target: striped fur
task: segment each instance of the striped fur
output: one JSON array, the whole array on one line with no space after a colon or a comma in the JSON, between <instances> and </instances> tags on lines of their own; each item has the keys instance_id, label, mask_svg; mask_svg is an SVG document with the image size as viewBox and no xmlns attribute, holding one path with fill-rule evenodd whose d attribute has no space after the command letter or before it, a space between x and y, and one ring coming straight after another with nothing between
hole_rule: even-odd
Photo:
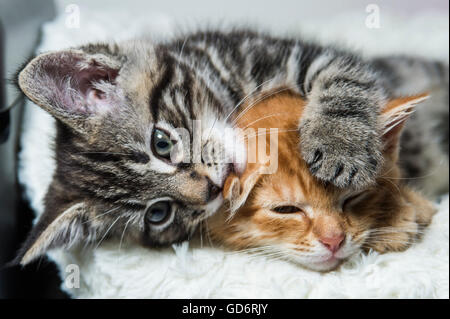
<instances>
[{"instance_id":1,"label":"striped fur","mask_svg":"<svg viewBox=\"0 0 450 319\"><path fill-rule=\"evenodd\" d=\"M400 163L403 170L403 176L410 186L418 189L431 198L447 193L449 189L448 156L449 134L449 69L447 65L439 61L429 60L417 57L398 56L382 57L373 60L373 67L379 71L383 82L383 86L387 88L389 96L396 97L414 94L418 92L429 92L430 98L418 107L407 123L402 136L400 155Z\"/></svg>"},{"instance_id":2,"label":"striped fur","mask_svg":"<svg viewBox=\"0 0 450 319\"><path fill-rule=\"evenodd\" d=\"M230 149L224 130L233 127L233 119L243 112L242 105L248 105L276 92L293 91L308 101L299 128L302 135L301 154L314 176L339 187L359 188L372 183L381 165L380 141L376 133L377 114L386 99L386 92L373 65L354 54L332 47L325 47L297 39L277 38L247 30L197 32L163 43L135 40L117 44L92 44L77 48L42 54L31 61L19 74L19 87L31 100L50 113L59 121L55 146L57 167L53 182L46 196L46 209L19 253L17 261L26 263L52 247L69 246L77 242L96 243L110 236L138 241L151 246L167 245L190 238L198 224L217 210L223 199L211 195L220 188L230 171L242 169L238 163L219 163L218 157L229 159L235 149ZM212 161L171 164L157 158L150 147L152 131L156 126L176 135L176 128L183 128L190 139L194 139L195 121L201 121L201 146ZM144 222L145 210L150 203L167 198L174 203L174 216L164 226L154 227ZM69 210L79 213L70 227L54 227L58 216ZM57 236L47 236L45 231L51 225L61 233ZM199 155L198 148L191 144L191 159ZM220 152L212 152L218 144ZM35 249L36 242L43 247Z\"/></svg>"}]
</instances>

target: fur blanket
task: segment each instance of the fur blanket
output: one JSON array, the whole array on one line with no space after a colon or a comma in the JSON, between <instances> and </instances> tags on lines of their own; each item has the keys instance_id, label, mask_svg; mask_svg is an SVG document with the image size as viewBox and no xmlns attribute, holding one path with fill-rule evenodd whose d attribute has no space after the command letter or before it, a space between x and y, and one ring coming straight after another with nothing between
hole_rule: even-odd
<instances>
[{"instance_id":1,"label":"fur blanket","mask_svg":"<svg viewBox=\"0 0 450 319\"><path fill-rule=\"evenodd\" d=\"M58 250L52 251L49 256L59 267L62 280L62 288L72 296L82 298L353 298L449 298L449 199L446 195L437 205L439 210L422 241L405 252L399 253L357 255L342 265L339 270L326 273L312 272L285 261L229 252L200 243L186 243L169 249L153 250L132 246L119 246L118 242L106 242L94 251L88 250L65 252ZM412 19L384 15L381 29L371 29L355 24L363 13L332 18L313 25L306 21L287 29L291 34L300 29L309 37L325 41L348 43L368 54L395 53L412 53L448 60L448 16L425 16ZM145 12L131 18L123 12L82 11L80 28L71 28L67 23L67 16L63 13L43 27L43 36L39 51L63 48L94 40L124 39L148 32L162 36L170 36L173 30L171 19L164 15ZM48 187L54 167L51 144L54 127L53 119L28 101L24 120L20 158L19 177L34 210L38 216L43 210L42 199Z\"/></svg>"}]
</instances>

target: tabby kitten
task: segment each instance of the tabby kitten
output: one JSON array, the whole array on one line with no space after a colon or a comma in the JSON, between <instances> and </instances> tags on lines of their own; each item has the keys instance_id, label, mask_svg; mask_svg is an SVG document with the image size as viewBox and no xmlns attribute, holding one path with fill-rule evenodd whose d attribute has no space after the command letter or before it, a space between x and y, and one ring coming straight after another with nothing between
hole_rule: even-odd
<instances>
[{"instance_id":1,"label":"tabby kitten","mask_svg":"<svg viewBox=\"0 0 450 319\"><path fill-rule=\"evenodd\" d=\"M335 268L344 260L362 249L371 249L381 252L405 250L421 234L421 230L429 224L435 211L431 203L402 183L398 163L398 146L401 129L414 104L424 100L424 96L391 100L379 116L379 132L382 142L383 165L376 178L376 184L356 190L349 188L339 188L331 184L322 182L313 176L301 156L301 152L293 150L293 146L298 144L299 134L288 131L296 125L294 114L299 118L305 111L305 102L300 97L286 94L270 98L254 106L239 122L240 127L260 128L279 127L278 142L278 170L271 174L265 174L270 163L262 163L259 157L255 163L249 163L242 176L230 175L225 184L224 197L230 201L231 216L223 212L215 215L208 220L208 228L211 238L234 250L250 249L293 261L314 270L327 271ZM256 136L250 133L249 142L253 139L270 139L274 133ZM264 115L275 109L278 113L269 117Z\"/></svg>"},{"instance_id":2,"label":"tabby kitten","mask_svg":"<svg viewBox=\"0 0 450 319\"><path fill-rule=\"evenodd\" d=\"M56 171L45 198L45 211L38 219L16 260L24 265L54 247L69 248L80 243L97 244L110 237L118 237L153 247L182 241L190 238L199 223L216 212L223 202L221 191L225 179L231 171L242 172L246 163L235 158L246 158L242 142L232 143L236 138L223 135L224 130L233 127L231 119L240 111L243 102L255 101L276 91L290 90L302 96L307 102L299 127L302 135L301 154L314 176L339 187L360 188L372 184L381 164L380 140L376 133L377 113L387 97L374 65L353 54L331 47L325 47L297 39L277 38L245 30L226 32L198 32L164 43L137 40L116 44L92 44L76 48L42 54L33 59L19 74L18 83L24 94L56 119L57 132L55 142Z\"/></svg>"}]
</instances>

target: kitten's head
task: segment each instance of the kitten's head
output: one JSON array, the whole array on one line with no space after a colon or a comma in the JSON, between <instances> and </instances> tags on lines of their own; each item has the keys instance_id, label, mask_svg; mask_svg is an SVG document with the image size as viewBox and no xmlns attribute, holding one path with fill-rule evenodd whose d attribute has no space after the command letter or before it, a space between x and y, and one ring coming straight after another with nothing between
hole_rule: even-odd
<instances>
[{"instance_id":1,"label":"kitten's head","mask_svg":"<svg viewBox=\"0 0 450 319\"><path fill-rule=\"evenodd\" d=\"M25 264L50 248L90 242L97 243L104 238L113 236L133 239L152 246L164 245L187 240L199 222L217 211L223 200L221 192L225 178L233 170L243 169L235 162L233 136L222 134L229 126L227 116L205 75L199 75L194 66L183 63L164 46L153 46L144 42L131 42L120 45L90 45L79 48L42 54L32 60L19 74L18 84L26 96L57 119L57 133L55 142L56 168L53 180L45 199L45 211L36 224L18 257L20 263Z\"/></svg>"},{"instance_id":2,"label":"kitten's head","mask_svg":"<svg viewBox=\"0 0 450 319\"><path fill-rule=\"evenodd\" d=\"M299 139L298 133L287 131L298 126L295 115L300 118L304 103L299 97L281 96L267 100L256 106L241 125L254 121L271 110L287 114L258 121L254 126L262 128L275 127L288 130L278 136L278 170L271 174L261 174L267 164L248 164L246 171L240 178L232 175L227 179L224 190L224 196L230 200L233 215L221 214L216 215L208 222L212 237L233 249L242 249L258 247L269 255L288 259L315 270L325 271L335 268L345 259L362 249L373 249L380 251L405 249L419 232L419 228L429 223L433 210L432 206L418 194L412 192L401 185L399 170L397 166L398 140L402 125L412 109L412 105L421 101L423 97L399 99L389 103L380 115L380 130L384 143L384 166L378 177L376 185L362 190L342 189L320 182L312 176L298 149ZM257 138L270 138L267 136Z\"/></svg>"}]
</instances>

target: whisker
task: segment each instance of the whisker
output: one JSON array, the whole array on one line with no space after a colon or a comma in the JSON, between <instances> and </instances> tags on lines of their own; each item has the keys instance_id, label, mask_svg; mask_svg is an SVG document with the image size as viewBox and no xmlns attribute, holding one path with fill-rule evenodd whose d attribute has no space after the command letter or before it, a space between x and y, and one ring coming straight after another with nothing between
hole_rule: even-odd
<instances>
[{"instance_id":1,"label":"whisker","mask_svg":"<svg viewBox=\"0 0 450 319\"><path fill-rule=\"evenodd\" d=\"M281 257L279 256L284 256L284 253L281 251L274 252L268 251L267 252L251 253L247 254L249 259L251 260L253 259L257 259L261 257L272 258Z\"/></svg>"},{"instance_id":2,"label":"whisker","mask_svg":"<svg viewBox=\"0 0 450 319\"><path fill-rule=\"evenodd\" d=\"M256 137L261 136L268 134L270 134L270 130L269 132L265 131L254 134L243 136L243 140ZM277 133L294 132L298 132L298 131L297 127L296 129L285 129L277 130Z\"/></svg>"},{"instance_id":3,"label":"whisker","mask_svg":"<svg viewBox=\"0 0 450 319\"><path fill-rule=\"evenodd\" d=\"M410 240L392 240L384 239L381 239L377 240L370 240L366 243L361 246L367 248L373 248L371 247L375 244L387 244L385 245L394 244L399 244L408 245L408 246L419 242L419 241L414 239Z\"/></svg>"},{"instance_id":4,"label":"whisker","mask_svg":"<svg viewBox=\"0 0 450 319\"><path fill-rule=\"evenodd\" d=\"M236 124L239 119L243 116L253 107L260 102L278 93L295 88L294 86L289 86L291 87L285 87L272 91L269 92L261 96L256 99L241 111L241 112L233 121L234 124Z\"/></svg>"},{"instance_id":5,"label":"whisker","mask_svg":"<svg viewBox=\"0 0 450 319\"><path fill-rule=\"evenodd\" d=\"M243 254L250 252L258 251L272 247L270 246L261 246L259 247L253 247L242 249L235 251L231 252L227 252L224 254L231 255L238 254L245 253Z\"/></svg>"},{"instance_id":6,"label":"whisker","mask_svg":"<svg viewBox=\"0 0 450 319\"><path fill-rule=\"evenodd\" d=\"M284 91L289 90L293 88L293 86L291 87L284 87L280 89L273 91L258 98L246 107L244 109L233 121L232 124L233 126L236 125L237 121L243 116L253 107L260 102L276 94Z\"/></svg>"},{"instance_id":7,"label":"whisker","mask_svg":"<svg viewBox=\"0 0 450 319\"><path fill-rule=\"evenodd\" d=\"M127 222L126 223L124 227L124 229L122 233L120 241L118 250L120 251L121 249L122 244L126 230L128 225L132 219L132 215L130 215Z\"/></svg>"},{"instance_id":8,"label":"whisker","mask_svg":"<svg viewBox=\"0 0 450 319\"><path fill-rule=\"evenodd\" d=\"M251 257L249 258L254 258L264 256L268 257L269 256L273 256L278 255L284 253L281 251L274 251L274 247L272 246L262 246L260 247L256 247L244 249L234 252L229 252L225 254L230 255L243 255Z\"/></svg>"},{"instance_id":9,"label":"whisker","mask_svg":"<svg viewBox=\"0 0 450 319\"><path fill-rule=\"evenodd\" d=\"M410 245L418 242L419 240L415 238L407 239L383 239L380 238L376 239L369 239L366 244L370 245L377 244L410 244Z\"/></svg>"},{"instance_id":10,"label":"whisker","mask_svg":"<svg viewBox=\"0 0 450 319\"><path fill-rule=\"evenodd\" d=\"M399 227L387 226L385 227L381 227L372 229L369 231L369 235L374 234L378 234L397 233L411 232L416 233L425 233L425 231L413 226L409 227Z\"/></svg>"},{"instance_id":11,"label":"whisker","mask_svg":"<svg viewBox=\"0 0 450 319\"><path fill-rule=\"evenodd\" d=\"M410 232L414 232L421 231L414 227L397 227L387 226L385 227L375 228L370 230L370 233L391 233Z\"/></svg>"},{"instance_id":12,"label":"whisker","mask_svg":"<svg viewBox=\"0 0 450 319\"><path fill-rule=\"evenodd\" d=\"M114 208L113 208L105 212L100 214L101 215L97 215L92 218L87 220L82 223L83 224L87 223L100 217L111 213L114 211L115 211L121 207L116 207Z\"/></svg>"},{"instance_id":13,"label":"whisker","mask_svg":"<svg viewBox=\"0 0 450 319\"><path fill-rule=\"evenodd\" d=\"M266 116L260 118L254 121L253 121L246 126L241 130L245 130L246 129L250 126L258 122L267 118L273 117L274 116L284 114L288 114L288 112L282 112L278 113L273 113Z\"/></svg>"},{"instance_id":14,"label":"whisker","mask_svg":"<svg viewBox=\"0 0 450 319\"><path fill-rule=\"evenodd\" d=\"M446 164L442 161L441 160L437 166L434 170L429 173L428 174L415 177L397 177L399 178L386 176L385 175L381 176L387 179L396 180L414 180L428 178L434 175L440 171L440 166L442 166ZM386 174L390 172L393 168L392 169L385 173Z\"/></svg>"},{"instance_id":15,"label":"whisker","mask_svg":"<svg viewBox=\"0 0 450 319\"><path fill-rule=\"evenodd\" d=\"M214 247L210 234L209 226L207 220L203 221L205 222L206 234L207 237L210 245L212 247Z\"/></svg>"},{"instance_id":16,"label":"whisker","mask_svg":"<svg viewBox=\"0 0 450 319\"><path fill-rule=\"evenodd\" d=\"M105 238L109 232L115 224L122 216L119 215L109 227L106 231L105 233L99 242L96 246L95 248L96 250Z\"/></svg>"},{"instance_id":17,"label":"whisker","mask_svg":"<svg viewBox=\"0 0 450 319\"><path fill-rule=\"evenodd\" d=\"M199 228L200 228L200 247L203 248L203 227L204 221L202 221Z\"/></svg>"},{"instance_id":18,"label":"whisker","mask_svg":"<svg viewBox=\"0 0 450 319\"><path fill-rule=\"evenodd\" d=\"M224 119L224 122L226 122L229 118L234 112L234 111L238 109L241 104L245 102L245 100L253 94L256 93L259 88L265 84L276 78L274 77L262 83L257 86L236 104L233 108ZM215 119L211 128L209 132L207 140L208 140L217 121L217 119Z\"/></svg>"},{"instance_id":19,"label":"whisker","mask_svg":"<svg viewBox=\"0 0 450 319\"><path fill-rule=\"evenodd\" d=\"M393 185L397 191L399 195L400 193L401 195L401 191L398 185L397 185L393 182L387 178L383 177L380 177L381 179L386 181Z\"/></svg>"},{"instance_id":20,"label":"whisker","mask_svg":"<svg viewBox=\"0 0 450 319\"><path fill-rule=\"evenodd\" d=\"M259 88L265 84L266 84L275 79L275 77L274 77L270 79L266 81L265 81L258 85L242 99L237 103L237 104L226 117L225 120L226 121L232 114L241 104L245 102L245 100L251 96L252 94L256 93Z\"/></svg>"},{"instance_id":21,"label":"whisker","mask_svg":"<svg viewBox=\"0 0 450 319\"><path fill-rule=\"evenodd\" d=\"M185 46L188 39L186 36L182 44L179 54L178 58L181 59L182 54Z\"/></svg>"},{"instance_id":22,"label":"whisker","mask_svg":"<svg viewBox=\"0 0 450 319\"><path fill-rule=\"evenodd\" d=\"M375 231L371 234L368 236L373 235L378 235L389 234L406 233L420 233L424 234L425 232L425 231L414 229L405 229L401 230L385 230Z\"/></svg>"},{"instance_id":23,"label":"whisker","mask_svg":"<svg viewBox=\"0 0 450 319\"><path fill-rule=\"evenodd\" d=\"M119 155L130 156L134 154L130 153L126 153L110 152L78 152L76 153L72 153L77 155L90 154L102 154Z\"/></svg>"}]
</instances>

